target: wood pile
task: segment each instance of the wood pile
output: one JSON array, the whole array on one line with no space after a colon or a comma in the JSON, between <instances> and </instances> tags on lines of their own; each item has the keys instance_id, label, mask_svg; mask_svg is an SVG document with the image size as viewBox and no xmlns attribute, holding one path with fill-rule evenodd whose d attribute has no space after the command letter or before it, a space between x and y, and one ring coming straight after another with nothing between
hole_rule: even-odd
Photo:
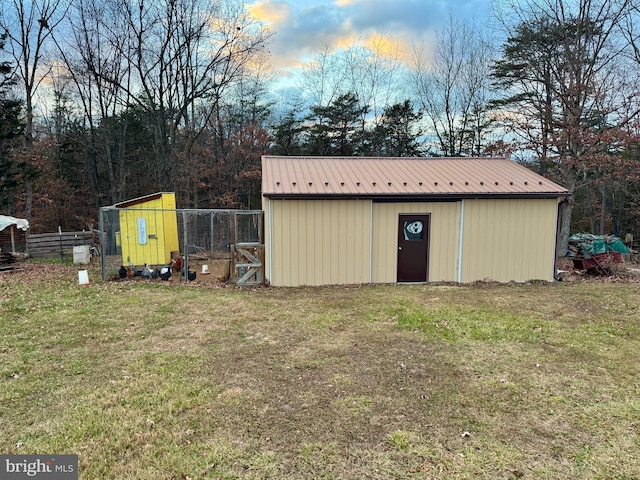
<instances>
[{"instance_id":1,"label":"wood pile","mask_svg":"<svg viewBox=\"0 0 640 480\"><path fill-rule=\"evenodd\" d=\"M20 260L21 260L27 257L22 254L15 254L8 252L4 252L0 251L0 273L8 272L12 271L19 270L15 264Z\"/></svg>"}]
</instances>

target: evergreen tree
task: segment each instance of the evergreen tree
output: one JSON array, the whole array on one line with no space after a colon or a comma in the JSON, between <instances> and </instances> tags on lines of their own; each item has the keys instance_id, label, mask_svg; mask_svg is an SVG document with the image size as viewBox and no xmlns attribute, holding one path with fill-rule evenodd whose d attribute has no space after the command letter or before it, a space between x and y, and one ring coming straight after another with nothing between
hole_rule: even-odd
<instances>
[{"instance_id":1,"label":"evergreen tree","mask_svg":"<svg viewBox=\"0 0 640 480\"><path fill-rule=\"evenodd\" d=\"M418 138L421 133L417 125L422 116L420 113L414 111L412 104L409 100L385 108L380 122L373 130L370 135L370 143L365 154L369 155L391 157L404 157L417 156L421 155L420 144Z\"/></svg>"},{"instance_id":2,"label":"evergreen tree","mask_svg":"<svg viewBox=\"0 0 640 480\"><path fill-rule=\"evenodd\" d=\"M359 151L364 137L361 120L363 112L369 109L359 105L358 97L352 93L341 94L332 104L325 107L315 106L311 108L313 114L308 118L312 122L307 131L309 136L308 142L309 154L316 155L343 156L350 156Z\"/></svg>"},{"instance_id":3,"label":"evergreen tree","mask_svg":"<svg viewBox=\"0 0 640 480\"><path fill-rule=\"evenodd\" d=\"M270 152L275 155L298 155L303 154L304 150L303 133L304 132L303 121L297 117L297 111L291 109L285 116L278 125L273 126L273 145Z\"/></svg>"}]
</instances>

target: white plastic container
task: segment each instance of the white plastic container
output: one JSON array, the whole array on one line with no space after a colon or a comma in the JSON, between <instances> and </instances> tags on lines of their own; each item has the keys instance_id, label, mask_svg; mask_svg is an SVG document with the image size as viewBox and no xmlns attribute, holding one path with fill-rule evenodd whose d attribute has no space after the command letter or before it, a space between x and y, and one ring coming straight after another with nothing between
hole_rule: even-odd
<instances>
[{"instance_id":1,"label":"white plastic container","mask_svg":"<svg viewBox=\"0 0 640 480\"><path fill-rule=\"evenodd\" d=\"M81 285L88 285L90 284L88 274L88 270L82 270L78 271L78 284Z\"/></svg>"},{"instance_id":2,"label":"white plastic container","mask_svg":"<svg viewBox=\"0 0 640 480\"><path fill-rule=\"evenodd\" d=\"M77 246L73 247L73 260L74 264L86 265L90 263L90 249L88 245L84 245L82 246Z\"/></svg>"}]
</instances>

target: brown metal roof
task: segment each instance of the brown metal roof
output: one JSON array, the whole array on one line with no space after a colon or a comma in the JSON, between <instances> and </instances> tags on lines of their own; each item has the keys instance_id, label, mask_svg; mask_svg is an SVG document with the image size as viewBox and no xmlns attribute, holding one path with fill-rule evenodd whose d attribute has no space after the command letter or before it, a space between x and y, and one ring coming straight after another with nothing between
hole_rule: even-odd
<instances>
[{"instance_id":1,"label":"brown metal roof","mask_svg":"<svg viewBox=\"0 0 640 480\"><path fill-rule=\"evenodd\" d=\"M538 196L555 197L569 195L566 189L507 158L456 158L324 157L262 156L262 194L268 197L324 197L382 196L390 198L411 196L430 197L473 196Z\"/></svg>"}]
</instances>

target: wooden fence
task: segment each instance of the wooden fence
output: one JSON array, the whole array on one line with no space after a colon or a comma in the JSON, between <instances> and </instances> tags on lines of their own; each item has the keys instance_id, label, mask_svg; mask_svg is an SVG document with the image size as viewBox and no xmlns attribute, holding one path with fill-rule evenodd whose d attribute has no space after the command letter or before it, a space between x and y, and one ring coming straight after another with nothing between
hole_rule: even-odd
<instances>
[{"instance_id":1,"label":"wooden fence","mask_svg":"<svg viewBox=\"0 0 640 480\"><path fill-rule=\"evenodd\" d=\"M30 257L39 258L66 257L73 257L73 247L85 245L94 245L93 234L91 231L81 231L79 232L67 232L39 234L29 234L27 238L27 251Z\"/></svg>"}]
</instances>

